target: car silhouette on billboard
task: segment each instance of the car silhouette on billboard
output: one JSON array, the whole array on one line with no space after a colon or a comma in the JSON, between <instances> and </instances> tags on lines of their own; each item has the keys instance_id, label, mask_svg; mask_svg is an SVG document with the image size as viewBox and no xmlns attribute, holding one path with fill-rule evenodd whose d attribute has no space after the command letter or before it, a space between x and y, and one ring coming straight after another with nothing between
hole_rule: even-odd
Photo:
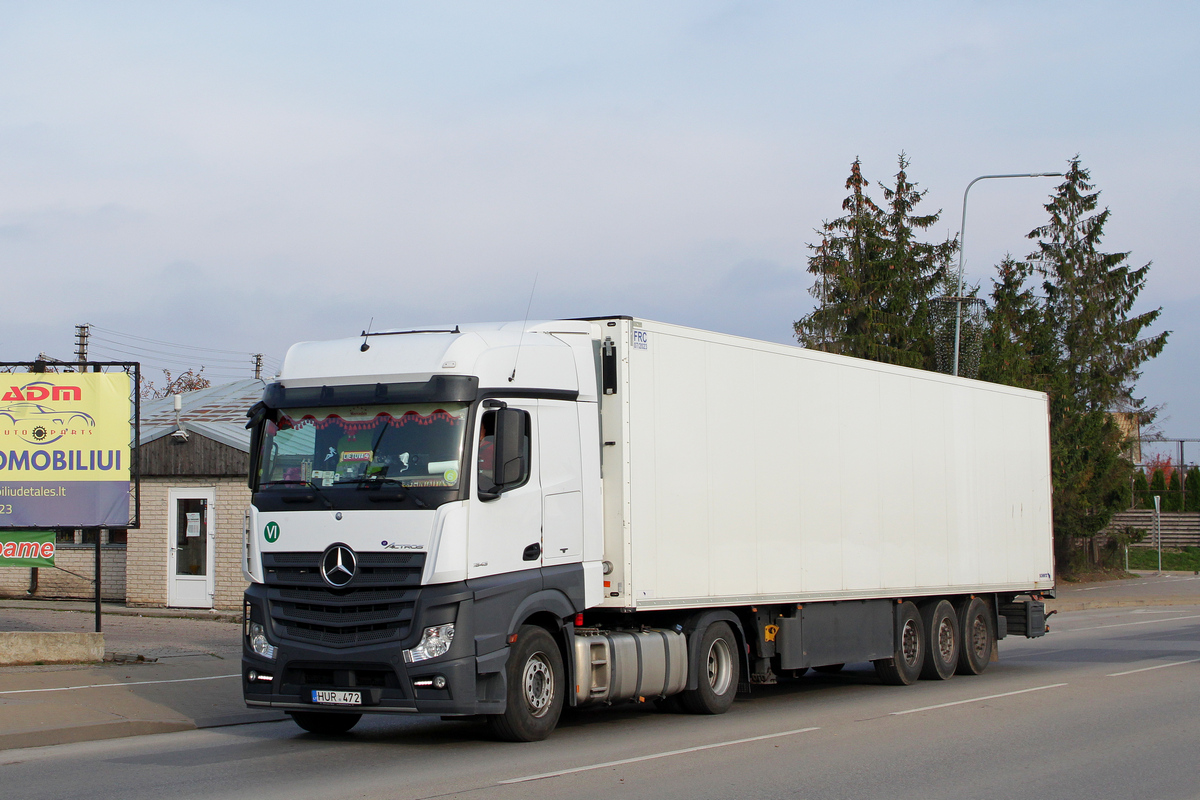
<instances>
[{"instance_id":1,"label":"car silhouette on billboard","mask_svg":"<svg viewBox=\"0 0 1200 800\"><path fill-rule=\"evenodd\" d=\"M15 433L26 442L42 445L51 443L59 439L72 429L95 427L95 420L91 415L78 411L59 411L33 402L22 402L0 407L0 426L16 428Z\"/></svg>"}]
</instances>

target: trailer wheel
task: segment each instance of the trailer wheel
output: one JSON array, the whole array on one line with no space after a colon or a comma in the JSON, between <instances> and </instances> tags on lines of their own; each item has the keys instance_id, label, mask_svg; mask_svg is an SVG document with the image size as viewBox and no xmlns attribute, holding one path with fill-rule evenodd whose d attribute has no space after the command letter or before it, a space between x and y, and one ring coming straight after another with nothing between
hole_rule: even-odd
<instances>
[{"instance_id":1,"label":"trailer wheel","mask_svg":"<svg viewBox=\"0 0 1200 800\"><path fill-rule=\"evenodd\" d=\"M976 597L962 604L959 622L961 643L956 673L966 675L976 675L982 673L989 664L996 645L994 625L988 604L980 598Z\"/></svg>"},{"instance_id":2,"label":"trailer wheel","mask_svg":"<svg viewBox=\"0 0 1200 800\"><path fill-rule=\"evenodd\" d=\"M958 662L960 646L960 630L956 613L948 600L944 599L928 603L921 611L925 637L925 656L920 678L928 680L946 680L953 676Z\"/></svg>"},{"instance_id":3,"label":"trailer wheel","mask_svg":"<svg viewBox=\"0 0 1200 800\"><path fill-rule=\"evenodd\" d=\"M328 735L344 734L356 725L363 715L359 713L331 713L294 711L288 712L295 722L304 730L312 733Z\"/></svg>"},{"instance_id":4,"label":"trailer wheel","mask_svg":"<svg viewBox=\"0 0 1200 800\"><path fill-rule=\"evenodd\" d=\"M727 711L734 701L740 672L740 664L737 653L736 638L728 623L719 621L710 625L701 638L698 650L700 654L698 684L695 690L686 690L679 695L682 708L692 714L721 714Z\"/></svg>"},{"instance_id":5,"label":"trailer wheel","mask_svg":"<svg viewBox=\"0 0 1200 800\"><path fill-rule=\"evenodd\" d=\"M918 680L922 670L925 652L924 635L920 612L911 601L906 601L898 606L896 616L896 638L893 658L880 659L873 662L877 673L883 682L890 685L910 685Z\"/></svg>"},{"instance_id":6,"label":"trailer wheel","mask_svg":"<svg viewBox=\"0 0 1200 800\"><path fill-rule=\"evenodd\" d=\"M527 742L545 739L557 725L563 705L564 668L561 653L553 637L544 628L525 624L518 631L517 641L509 655L507 666L507 704L504 714L489 715L488 722L494 734L502 740Z\"/></svg>"}]
</instances>

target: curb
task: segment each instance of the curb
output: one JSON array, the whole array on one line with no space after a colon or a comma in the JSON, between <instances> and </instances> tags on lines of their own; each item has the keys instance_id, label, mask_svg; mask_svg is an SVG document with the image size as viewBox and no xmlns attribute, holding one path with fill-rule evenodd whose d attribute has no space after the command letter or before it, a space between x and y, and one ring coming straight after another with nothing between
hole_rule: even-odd
<instances>
[{"instance_id":1,"label":"curb","mask_svg":"<svg viewBox=\"0 0 1200 800\"><path fill-rule=\"evenodd\" d=\"M196 609L181 609L158 607L143 607L102 604L102 615L159 618L178 618L237 623L242 623L242 613L229 611L215 611ZM0 598L0 609L34 610L43 611L94 614L94 604L75 600L23 600L10 598Z\"/></svg>"},{"instance_id":2,"label":"curb","mask_svg":"<svg viewBox=\"0 0 1200 800\"><path fill-rule=\"evenodd\" d=\"M104 633L2 631L0 635L0 666L14 666L19 665L89 663L104 660Z\"/></svg>"},{"instance_id":3,"label":"curb","mask_svg":"<svg viewBox=\"0 0 1200 800\"><path fill-rule=\"evenodd\" d=\"M1054 600L1045 602L1047 611L1054 611L1065 612L1130 607L1171 606L1195 606L1200 605L1200 599L1186 598L1179 598L1113 599L1109 600Z\"/></svg>"}]
</instances>

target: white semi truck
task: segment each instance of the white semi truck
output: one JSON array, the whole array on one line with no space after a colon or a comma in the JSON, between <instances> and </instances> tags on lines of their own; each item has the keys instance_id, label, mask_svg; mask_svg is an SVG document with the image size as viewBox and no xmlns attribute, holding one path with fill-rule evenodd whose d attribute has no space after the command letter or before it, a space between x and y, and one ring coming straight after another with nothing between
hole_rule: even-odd
<instances>
[{"instance_id":1,"label":"white semi truck","mask_svg":"<svg viewBox=\"0 0 1200 800\"><path fill-rule=\"evenodd\" d=\"M884 684L982 673L1005 635L1041 636L1046 630L1042 598L1054 594L1047 398L1040 393L628 317L396 330L293 346L251 417L253 498L246 525L243 690L248 706L285 709L307 731L348 731L365 712L484 716L501 739L538 740L551 733L564 706L651 699L682 712L721 714L750 685L871 660Z\"/></svg>"}]
</instances>

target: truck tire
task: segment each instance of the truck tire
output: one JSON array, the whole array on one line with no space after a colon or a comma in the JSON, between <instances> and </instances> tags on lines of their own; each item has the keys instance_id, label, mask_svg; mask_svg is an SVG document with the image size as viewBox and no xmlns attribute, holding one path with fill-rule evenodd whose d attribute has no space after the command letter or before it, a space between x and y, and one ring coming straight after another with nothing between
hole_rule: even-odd
<instances>
[{"instance_id":1,"label":"truck tire","mask_svg":"<svg viewBox=\"0 0 1200 800\"><path fill-rule=\"evenodd\" d=\"M925 656L920 678L927 680L946 680L953 676L957 667L960 647L960 637L958 619L953 607L948 600L943 599L927 603L921 610L925 639Z\"/></svg>"},{"instance_id":2,"label":"truck tire","mask_svg":"<svg viewBox=\"0 0 1200 800\"><path fill-rule=\"evenodd\" d=\"M553 637L543 628L531 625L522 625L518 631L518 635L507 662L507 702L504 714L488 716L489 725L496 736L504 741L523 742L538 741L546 738L555 729L562 711L564 696L564 670L562 657L558 646Z\"/></svg>"},{"instance_id":3,"label":"truck tire","mask_svg":"<svg viewBox=\"0 0 1200 800\"><path fill-rule=\"evenodd\" d=\"M740 663L735 635L727 622L720 621L710 624L699 641L699 671L697 689L686 690L679 695L681 707L689 713L714 715L725 713L734 701L740 674Z\"/></svg>"},{"instance_id":4,"label":"truck tire","mask_svg":"<svg viewBox=\"0 0 1200 800\"><path fill-rule=\"evenodd\" d=\"M911 685L917 681L921 673L925 656L924 634L921 616L916 606L911 601L905 601L896 608L896 638L893 658L880 659L873 662L877 673L883 683L890 685Z\"/></svg>"},{"instance_id":5,"label":"truck tire","mask_svg":"<svg viewBox=\"0 0 1200 800\"><path fill-rule=\"evenodd\" d=\"M985 601L977 596L962 603L959 615L959 623L961 643L956 673L964 675L977 675L982 673L990 662L996 646L995 628L990 609Z\"/></svg>"},{"instance_id":6,"label":"truck tire","mask_svg":"<svg viewBox=\"0 0 1200 800\"><path fill-rule=\"evenodd\" d=\"M288 713L298 725L306 731L317 734L334 735L346 733L355 726L363 715L359 713L334 713L295 711Z\"/></svg>"}]
</instances>

